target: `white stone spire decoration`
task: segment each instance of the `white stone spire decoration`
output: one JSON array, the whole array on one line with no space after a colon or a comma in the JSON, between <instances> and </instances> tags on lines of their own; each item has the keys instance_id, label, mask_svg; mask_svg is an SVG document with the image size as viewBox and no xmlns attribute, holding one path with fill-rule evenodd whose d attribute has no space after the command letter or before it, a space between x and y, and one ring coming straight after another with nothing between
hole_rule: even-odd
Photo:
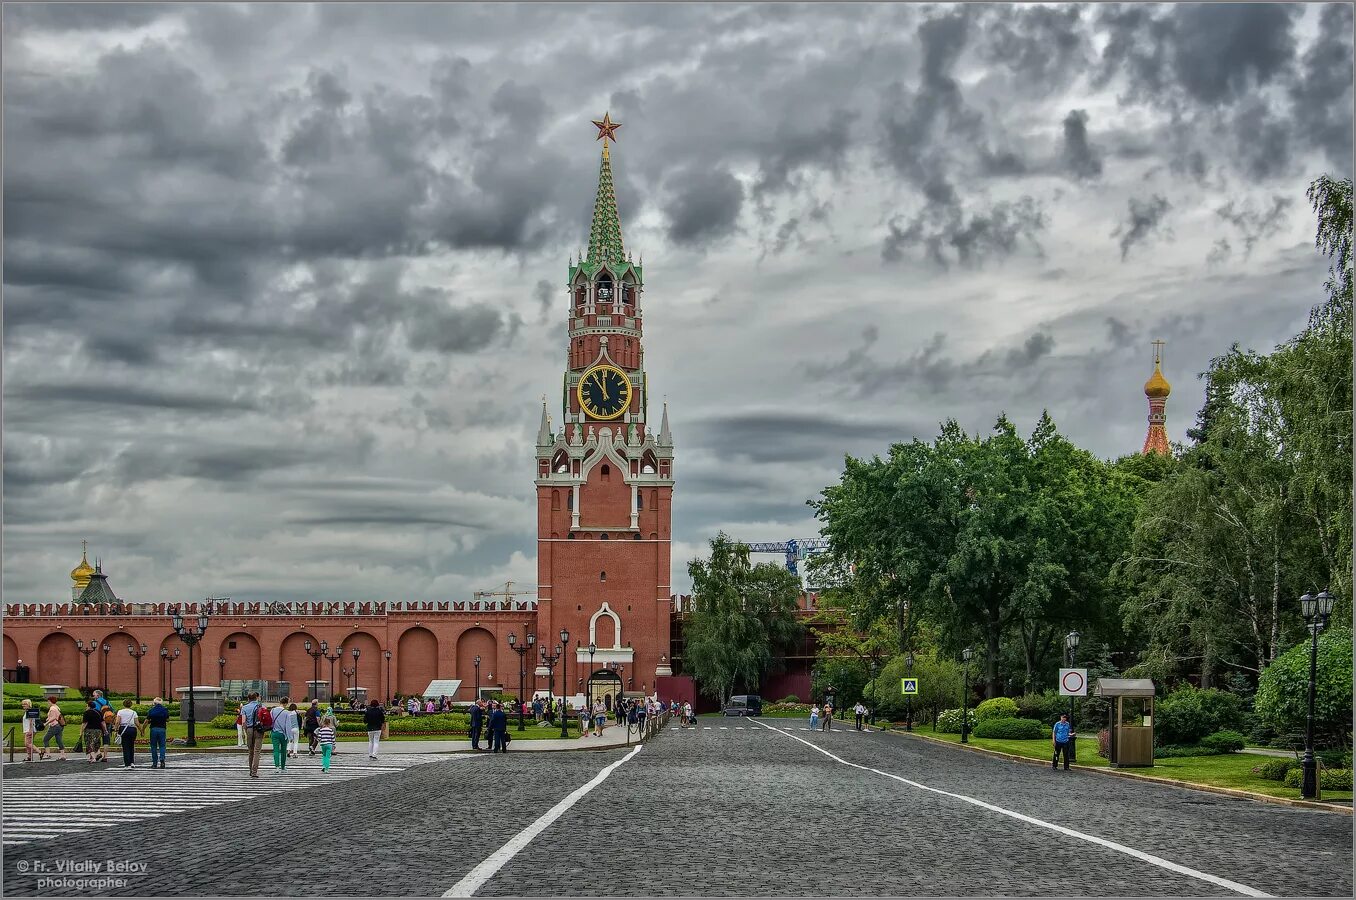
<instances>
[{"instance_id":1,"label":"white stone spire decoration","mask_svg":"<svg viewBox=\"0 0 1356 900\"><path fill-rule=\"evenodd\" d=\"M672 447L672 437L669 424L667 405L666 399L663 404L663 408L660 433L658 440L659 446Z\"/></svg>"},{"instance_id":2,"label":"white stone spire decoration","mask_svg":"<svg viewBox=\"0 0 1356 900\"><path fill-rule=\"evenodd\" d=\"M542 397L542 410L541 417L537 439L537 446L546 446L552 444L551 429L547 407L547 401L545 396Z\"/></svg>"}]
</instances>

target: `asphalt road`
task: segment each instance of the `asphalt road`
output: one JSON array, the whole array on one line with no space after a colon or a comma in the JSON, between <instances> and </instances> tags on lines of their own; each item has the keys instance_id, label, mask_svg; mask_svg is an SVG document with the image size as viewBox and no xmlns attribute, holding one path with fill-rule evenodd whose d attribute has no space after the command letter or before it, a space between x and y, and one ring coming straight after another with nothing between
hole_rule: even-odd
<instances>
[{"instance_id":1,"label":"asphalt road","mask_svg":"<svg viewBox=\"0 0 1356 900\"><path fill-rule=\"evenodd\" d=\"M127 862L122 884L44 885L44 895L469 895L483 896L658 895L742 896L1035 895L1352 896L1352 818L1329 812L1290 808L1080 772L1053 772L901 736L851 731L808 732L799 721L769 719L685 731L671 727L638 750L485 756L385 765L327 782L302 767L296 775L261 778L305 778L307 783L248 795L248 780L227 770L204 771L202 785L231 799L185 812L164 811L174 790L154 782L164 772L142 769L97 775L77 770L39 780L68 796L89 785L91 819L106 809L108 798L89 778L122 778L118 802L156 815L5 847L4 895L38 894L38 877L76 877L53 871L60 861ZM5 826L25 827L34 795L15 805L5 792ZM276 881L281 871L297 872L295 881Z\"/></svg>"}]
</instances>

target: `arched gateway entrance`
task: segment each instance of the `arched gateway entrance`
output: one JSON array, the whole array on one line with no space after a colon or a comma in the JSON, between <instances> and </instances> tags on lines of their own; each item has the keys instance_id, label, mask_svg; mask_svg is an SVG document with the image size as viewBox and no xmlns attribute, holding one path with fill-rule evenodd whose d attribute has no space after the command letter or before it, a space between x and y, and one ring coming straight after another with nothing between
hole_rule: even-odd
<instances>
[{"instance_id":1,"label":"arched gateway entrance","mask_svg":"<svg viewBox=\"0 0 1356 900\"><path fill-rule=\"evenodd\" d=\"M590 710L595 700L603 700L606 709L610 712L621 695L622 691L621 677L614 671L603 668L592 673L587 684L587 700Z\"/></svg>"}]
</instances>

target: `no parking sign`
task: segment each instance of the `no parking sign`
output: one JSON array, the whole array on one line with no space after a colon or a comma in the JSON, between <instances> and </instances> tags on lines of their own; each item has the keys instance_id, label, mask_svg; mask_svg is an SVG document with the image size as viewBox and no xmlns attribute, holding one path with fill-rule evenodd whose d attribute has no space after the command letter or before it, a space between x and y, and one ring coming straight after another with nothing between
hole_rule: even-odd
<instances>
[{"instance_id":1,"label":"no parking sign","mask_svg":"<svg viewBox=\"0 0 1356 900\"><path fill-rule=\"evenodd\" d=\"M1087 696L1087 669L1063 668L1059 670L1059 693L1064 696Z\"/></svg>"}]
</instances>

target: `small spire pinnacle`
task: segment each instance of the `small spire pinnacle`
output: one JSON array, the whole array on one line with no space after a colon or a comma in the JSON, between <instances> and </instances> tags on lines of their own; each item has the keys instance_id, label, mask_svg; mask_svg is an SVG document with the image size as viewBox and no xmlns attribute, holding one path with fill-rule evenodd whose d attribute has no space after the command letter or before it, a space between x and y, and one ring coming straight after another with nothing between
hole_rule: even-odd
<instances>
[{"instance_id":1,"label":"small spire pinnacle","mask_svg":"<svg viewBox=\"0 0 1356 900\"><path fill-rule=\"evenodd\" d=\"M543 394L542 401L542 409L541 416L537 438L537 444L539 447L548 445L552 443L551 438L549 415L547 408L547 398Z\"/></svg>"},{"instance_id":2,"label":"small spire pinnacle","mask_svg":"<svg viewBox=\"0 0 1356 900\"><path fill-rule=\"evenodd\" d=\"M658 443L662 446L672 446L672 437L669 424L667 402L666 397L663 402L660 433Z\"/></svg>"}]
</instances>

